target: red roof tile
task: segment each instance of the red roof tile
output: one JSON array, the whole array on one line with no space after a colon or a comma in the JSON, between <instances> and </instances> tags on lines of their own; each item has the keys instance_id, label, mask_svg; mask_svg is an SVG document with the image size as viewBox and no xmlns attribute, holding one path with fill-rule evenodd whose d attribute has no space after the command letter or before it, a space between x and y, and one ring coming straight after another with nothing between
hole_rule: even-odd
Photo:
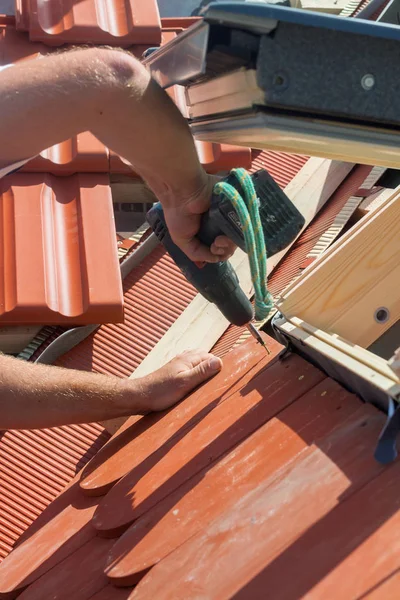
<instances>
[{"instance_id":1,"label":"red roof tile","mask_svg":"<svg viewBox=\"0 0 400 600\"><path fill-rule=\"evenodd\" d=\"M68 175L78 172L92 173L97 172L107 172L137 176L128 165L121 160L115 153L111 152L90 133L86 132L44 151L37 157L25 165L22 170L26 172L47 172L57 175ZM251 152L249 148L204 142L196 142L200 160L207 172L216 173L238 167L251 168ZM11 26L0 27L0 64L8 64L37 57L51 52L51 48L42 43L34 43L29 41L25 34L17 31ZM186 102L183 88L174 87L169 92L184 114L186 114ZM175 38L180 29L174 29L163 32L162 42L166 43ZM130 49L140 58L142 52L149 46L137 46Z\"/></svg>"},{"instance_id":2,"label":"red roof tile","mask_svg":"<svg viewBox=\"0 0 400 600\"><path fill-rule=\"evenodd\" d=\"M31 59L51 52L51 49L41 43L33 43L28 41L26 34L23 33L16 30L14 26L7 23L0 23L0 64L2 65L15 63L21 60Z\"/></svg>"},{"instance_id":3,"label":"red roof tile","mask_svg":"<svg viewBox=\"0 0 400 600\"><path fill-rule=\"evenodd\" d=\"M295 457L309 445L313 444L343 422L351 414L360 407L356 397L351 397L337 384L329 379L323 379L320 383L284 410L281 416L276 416L263 425L234 450L227 453L210 468L208 466L136 521L114 546L108 558L107 575L116 585L133 585L153 566L202 529L202 524L209 522L229 509L233 508L245 493L260 484ZM294 364L286 366L290 374ZM301 431L301 436L297 435L296 431ZM320 397L324 398L322 407ZM316 413L320 417L315 420Z\"/></svg>"},{"instance_id":4,"label":"red roof tile","mask_svg":"<svg viewBox=\"0 0 400 600\"><path fill-rule=\"evenodd\" d=\"M248 385L222 401L218 406L214 406L212 411L202 416L201 420L173 437L156 451L154 445L148 444L146 433L142 437L142 444L146 443L148 458L140 462L137 467L131 464L131 471L111 490L100 504L93 518L93 524L101 535L114 537L122 532L134 521L174 491L196 473L214 461L250 435L260 426L314 386L322 378L322 374L297 357L287 361L283 367L281 364L271 365L263 372L254 377ZM268 402L262 401L268 394ZM274 348L273 356L279 348ZM214 397L216 388L214 383Z\"/></svg>"},{"instance_id":5,"label":"red roof tile","mask_svg":"<svg viewBox=\"0 0 400 600\"><path fill-rule=\"evenodd\" d=\"M172 260L159 244L124 280L124 323L104 325L78 346L59 359L56 364L60 366L104 373L124 377L131 375L135 369L183 311L196 294L194 288L190 285Z\"/></svg>"},{"instance_id":6,"label":"red roof tile","mask_svg":"<svg viewBox=\"0 0 400 600\"><path fill-rule=\"evenodd\" d=\"M85 132L43 151L37 157L30 161L22 168L22 172L44 172L62 176L78 173L108 173L110 169L109 153L108 149L89 132Z\"/></svg>"},{"instance_id":7,"label":"red roof tile","mask_svg":"<svg viewBox=\"0 0 400 600\"><path fill-rule=\"evenodd\" d=\"M12 175L0 180L1 222L3 246L0 256L3 285L0 290L1 306L0 323L80 324L87 323L116 322L123 319L121 283L113 223L112 200L107 177L82 175L59 179L49 175Z\"/></svg>"},{"instance_id":8,"label":"red roof tile","mask_svg":"<svg viewBox=\"0 0 400 600\"><path fill-rule=\"evenodd\" d=\"M250 171L254 172L261 169L266 169L283 190L286 187L302 168L308 160L307 156L283 153L283 152L252 150L252 162Z\"/></svg>"},{"instance_id":9,"label":"red roof tile","mask_svg":"<svg viewBox=\"0 0 400 600\"><path fill-rule=\"evenodd\" d=\"M21 31L29 31L29 26L30 4L30 0L15 0L15 16L17 29Z\"/></svg>"},{"instance_id":10,"label":"red roof tile","mask_svg":"<svg viewBox=\"0 0 400 600\"><path fill-rule=\"evenodd\" d=\"M0 559L6 557L26 529L39 517L39 524L46 513L46 508L60 493L76 474L96 453L107 440L109 436L99 424L77 425L43 430L2 432L0 439L0 471L1 475L0 494ZM68 493L66 500L70 498Z\"/></svg>"},{"instance_id":11,"label":"red roof tile","mask_svg":"<svg viewBox=\"0 0 400 600\"><path fill-rule=\"evenodd\" d=\"M222 600L229 598L258 599L265 598L265 589L275 599L293 598L292 594L281 591L291 588L299 598L311 589L309 570L318 569L322 559L329 568L334 567L335 545L337 531L347 531L347 527L362 509L362 503L344 522L334 519L336 507L358 492L384 470L375 462L370 449L384 421L384 416L371 406L360 406L359 410L351 415L346 422L312 446L304 450L290 463L244 495L236 505L164 559L147 574L130 596L132 600L156 598L171 599L201 597ZM293 576L293 567L302 556L313 551L316 558L317 566L311 562L301 578L306 584L300 591ZM336 576L335 597L347 597L341 592L346 585ZM360 527L353 523L353 548L360 543ZM330 520L336 524L326 539L323 525ZM364 572L365 567L360 565L355 576L365 581L368 577ZM397 567L399 560L393 548L388 551ZM344 544L342 556L351 551ZM388 502L393 510L393 495ZM329 596L311 595L322 599Z\"/></svg>"},{"instance_id":12,"label":"red roof tile","mask_svg":"<svg viewBox=\"0 0 400 600\"><path fill-rule=\"evenodd\" d=\"M224 371L211 381L204 385L198 392L194 392L184 403L165 413L155 414L147 418L147 422L152 424L151 429L142 421L133 425L117 435L103 450L83 473L81 481L82 490L89 495L102 495L133 468L146 460L152 452L162 449L163 445L193 426L219 404L229 398L249 381L257 370L269 362L269 358L262 346L256 346L252 342L231 353L227 356ZM271 348L276 351L280 346L274 341ZM143 436L139 435L145 424L146 430ZM132 457L133 462L127 461L127 456ZM215 386L219 392L217 398L215 392Z\"/></svg>"},{"instance_id":13,"label":"red roof tile","mask_svg":"<svg viewBox=\"0 0 400 600\"><path fill-rule=\"evenodd\" d=\"M44 0L29 0L21 3L17 15L18 28L29 28L29 36L32 41L42 41L50 45L61 45L67 43L78 43L107 44L125 47L135 44L159 44L161 40L161 24L156 0L147 0L143 2L136 2L132 0L81 0L77 3L73 0L58 0L50 3ZM25 16L28 11L29 17Z\"/></svg>"},{"instance_id":14,"label":"red roof tile","mask_svg":"<svg viewBox=\"0 0 400 600\"><path fill-rule=\"evenodd\" d=\"M163 28L171 28L175 29L177 28L181 28L185 29L191 26L201 20L201 17L166 17L161 19L161 23Z\"/></svg>"},{"instance_id":15,"label":"red roof tile","mask_svg":"<svg viewBox=\"0 0 400 600\"><path fill-rule=\"evenodd\" d=\"M397 487L399 463L385 470L373 460L372 447L386 418L377 409L363 403L297 355L274 360L281 347L275 343L273 355L256 364L260 349L252 339L226 359L223 372L157 420L153 414L143 418L122 436L117 434L94 460L95 471L103 464L110 474L116 465L113 452L131 473L112 488L103 486L104 498L85 497L74 482L42 516L0 568L0 598L11 598L29 584L19 598L32 600L52 597L85 600L91 598L195 598L264 598L266 588L279 600L309 593L312 598L340 597L355 598L387 579L386 590L395 587L390 579L399 564L395 523L399 505ZM95 506L115 523L128 505L136 507L144 497L149 499L144 513L119 540L99 538L92 525ZM203 400L202 391L213 409L205 412L202 404L193 422L193 407ZM162 422L171 415L167 438L158 442ZM117 590L113 584L131 586L138 582L136 589ZM182 416L188 407L190 421L182 428ZM249 367L235 372L239 360ZM129 490L139 494L131 499L125 495ZM136 455L141 443L146 452ZM134 487L124 486L129 477ZM371 569L365 569L366 560L371 562ZM141 510L127 520L140 516Z\"/></svg>"}]
</instances>

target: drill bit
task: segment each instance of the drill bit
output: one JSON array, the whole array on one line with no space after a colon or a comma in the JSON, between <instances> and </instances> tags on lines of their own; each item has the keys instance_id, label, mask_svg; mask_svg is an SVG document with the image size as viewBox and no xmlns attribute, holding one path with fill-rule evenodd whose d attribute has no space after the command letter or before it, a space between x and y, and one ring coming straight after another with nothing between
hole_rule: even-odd
<instances>
[{"instance_id":1,"label":"drill bit","mask_svg":"<svg viewBox=\"0 0 400 600\"><path fill-rule=\"evenodd\" d=\"M250 333L255 339L255 340L263 346L268 354L270 354L270 350L268 348L259 332L253 324L254 323L248 322L247 327Z\"/></svg>"}]
</instances>

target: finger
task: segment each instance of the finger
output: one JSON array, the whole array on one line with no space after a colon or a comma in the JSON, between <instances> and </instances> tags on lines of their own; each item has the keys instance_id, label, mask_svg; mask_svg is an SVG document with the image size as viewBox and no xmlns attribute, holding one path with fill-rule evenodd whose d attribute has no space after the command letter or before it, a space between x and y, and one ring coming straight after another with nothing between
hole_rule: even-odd
<instances>
[{"instance_id":1,"label":"finger","mask_svg":"<svg viewBox=\"0 0 400 600\"><path fill-rule=\"evenodd\" d=\"M216 255L225 257L224 259L228 258L236 251L236 246L233 241L225 236L218 236L214 241L210 248L211 252Z\"/></svg>"},{"instance_id":2,"label":"finger","mask_svg":"<svg viewBox=\"0 0 400 600\"><path fill-rule=\"evenodd\" d=\"M228 259L233 255L236 248L233 249L229 248L220 248L212 246L211 245L210 249L214 256L217 256L220 261L224 261Z\"/></svg>"},{"instance_id":3,"label":"finger","mask_svg":"<svg viewBox=\"0 0 400 600\"><path fill-rule=\"evenodd\" d=\"M226 236L217 236L214 241L214 245L217 247L222 248L227 248L235 244Z\"/></svg>"},{"instance_id":4,"label":"finger","mask_svg":"<svg viewBox=\"0 0 400 600\"><path fill-rule=\"evenodd\" d=\"M222 360L214 356L206 360L202 361L192 369L191 369L187 375L187 379L188 379L193 387L197 386L210 378L214 376L221 370L222 366Z\"/></svg>"},{"instance_id":5,"label":"finger","mask_svg":"<svg viewBox=\"0 0 400 600\"><path fill-rule=\"evenodd\" d=\"M198 365L202 362L214 358L214 355L204 350L198 349L194 349L190 350L187 350L179 356L186 361L191 364L192 368L196 367Z\"/></svg>"},{"instance_id":6,"label":"finger","mask_svg":"<svg viewBox=\"0 0 400 600\"><path fill-rule=\"evenodd\" d=\"M213 263L217 262L220 260L217 255L213 254L209 248L201 243L197 238L193 238L190 240L180 240L174 241L181 249L193 262L197 262L202 263L202 262Z\"/></svg>"}]
</instances>

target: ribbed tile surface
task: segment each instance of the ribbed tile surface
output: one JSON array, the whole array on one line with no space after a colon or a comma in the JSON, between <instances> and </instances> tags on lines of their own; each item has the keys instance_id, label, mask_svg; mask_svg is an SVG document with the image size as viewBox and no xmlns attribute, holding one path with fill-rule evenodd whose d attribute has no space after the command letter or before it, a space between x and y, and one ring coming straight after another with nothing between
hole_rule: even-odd
<instances>
[{"instance_id":1,"label":"ribbed tile surface","mask_svg":"<svg viewBox=\"0 0 400 600\"><path fill-rule=\"evenodd\" d=\"M307 161L308 157L301 155L283 153L283 152L268 151L252 150L252 164L250 170L252 173L260 169L266 169L279 185L284 189L301 169Z\"/></svg>"},{"instance_id":2,"label":"ribbed tile surface","mask_svg":"<svg viewBox=\"0 0 400 600\"><path fill-rule=\"evenodd\" d=\"M105 325L77 347L58 360L56 364L66 367L111 374L122 377L130 375L169 328L194 297L196 292L189 284L176 266L160 245L124 280L125 322L121 324Z\"/></svg>"},{"instance_id":3,"label":"ribbed tile surface","mask_svg":"<svg viewBox=\"0 0 400 600\"><path fill-rule=\"evenodd\" d=\"M123 318L122 293L113 219L111 192L107 176L78 175L67 178L57 178L50 175L29 175L17 174L3 178L0 182L0 227L3 244L0 250L0 322L5 323L73 324L115 322Z\"/></svg>"},{"instance_id":4,"label":"ribbed tile surface","mask_svg":"<svg viewBox=\"0 0 400 600\"><path fill-rule=\"evenodd\" d=\"M22 28L29 27L29 36L32 41L43 41L51 45L60 45L66 43L80 43L107 44L126 47L135 44L159 44L161 40L161 24L156 0L137 1L133 0L81 0L77 2L70 0L32 0L28 2L20 2L18 22ZM25 17L28 9L30 18Z\"/></svg>"},{"instance_id":5,"label":"ribbed tile surface","mask_svg":"<svg viewBox=\"0 0 400 600\"><path fill-rule=\"evenodd\" d=\"M110 437L98 423L90 425L76 425L43 430L21 431L8 431L0 435L0 559L5 558L12 549L13 545L27 528L58 495L71 480L96 453Z\"/></svg>"}]
</instances>

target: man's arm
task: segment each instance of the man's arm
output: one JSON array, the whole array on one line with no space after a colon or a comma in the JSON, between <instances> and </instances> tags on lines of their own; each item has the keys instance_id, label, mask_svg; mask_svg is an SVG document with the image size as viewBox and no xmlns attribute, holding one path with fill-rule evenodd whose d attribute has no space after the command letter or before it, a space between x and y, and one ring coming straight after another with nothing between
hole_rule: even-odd
<instances>
[{"instance_id":1,"label":"man's arm","mask_svg":"<svg viewBox=\"0 0 400 600\"><path fill-rule=\"evenodd\" d=\"M195 236L199 228L201 215L209 206L213 183L201 167L189 127L180 112L165 92L153 81L145 68L130 55L123 51L94 48L67 52L21 63L0 73L0 140L8 142L0 144L0 167L35 155L47 148L84 131L90 131L108 147L129 161L148 184L162 203L173 240L194 260L213 262L230 257L234 245L225 237L218 238L210 250L200 244Z\"/></svg>"},{"instance_id":2,"label":"man's arm","mask_svg":"<svg viewBox=\"0 0 400 600\"><path fill-rule=\"evenodd\" d=\"M222 364L220 360L203 351L189 351L176 358L159 370L141 379L120 379L116 377L33 364L0 354L0 430L44 428L76 423L95 422L119 417L164 410L180 400L195 387L218 372Z\"/></svg>"}]
</instances>

